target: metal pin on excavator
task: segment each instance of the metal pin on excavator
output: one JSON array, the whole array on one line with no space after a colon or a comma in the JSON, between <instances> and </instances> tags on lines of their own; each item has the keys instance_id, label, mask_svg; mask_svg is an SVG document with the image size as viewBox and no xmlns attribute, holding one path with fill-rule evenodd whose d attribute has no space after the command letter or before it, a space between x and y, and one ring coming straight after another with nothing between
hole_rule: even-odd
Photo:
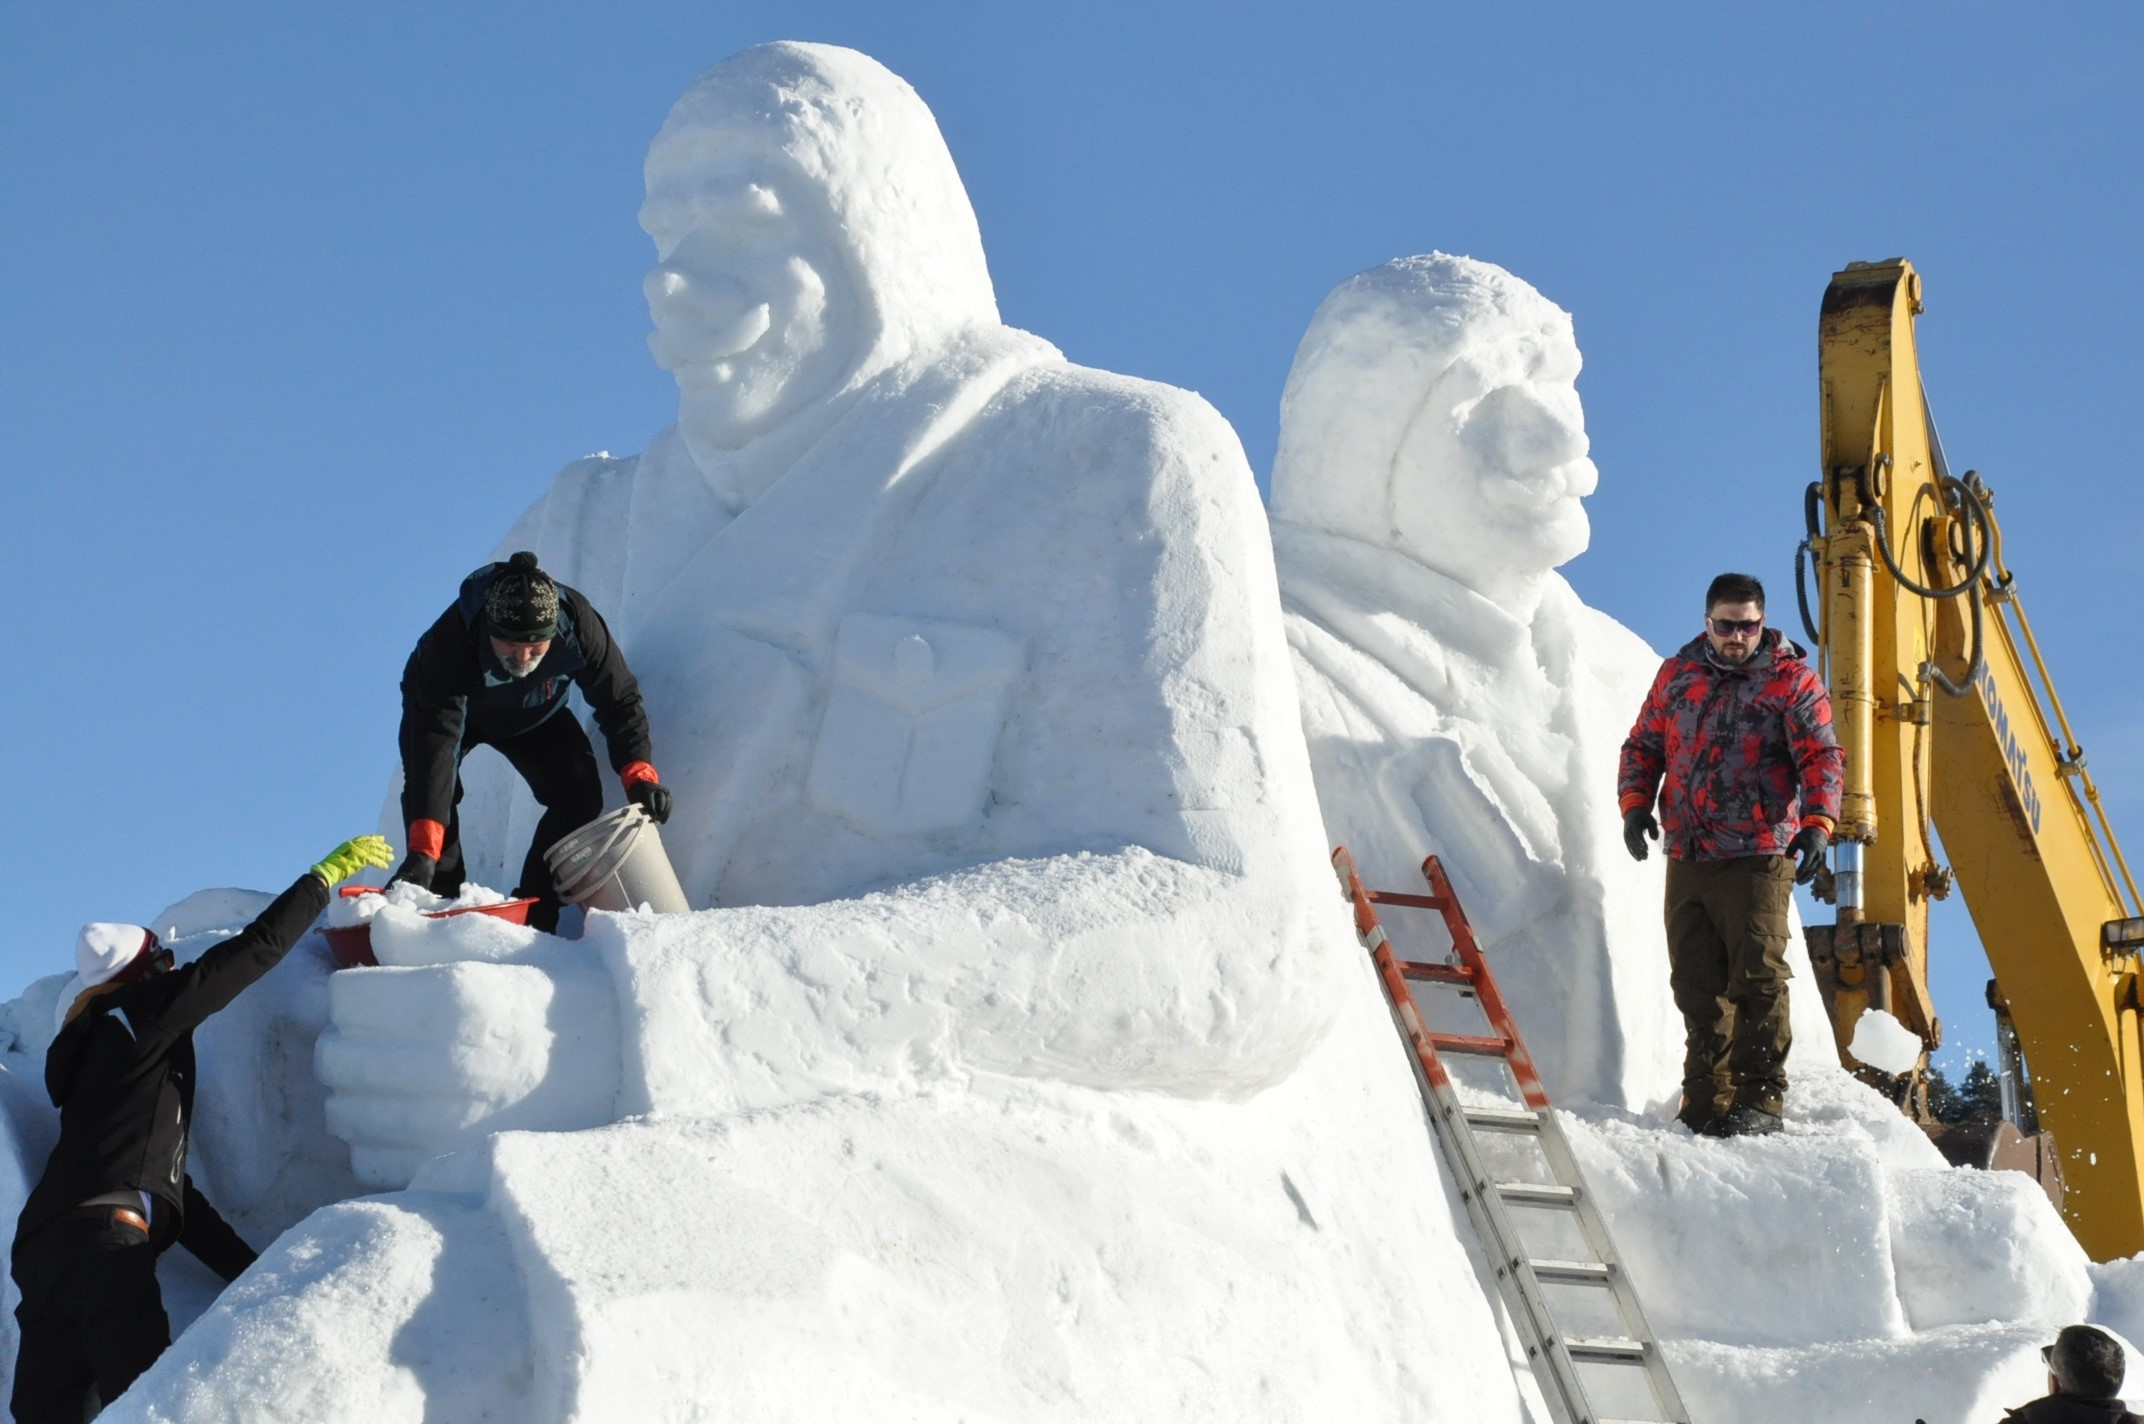
<instances>
[{"instance_id":1,"label":"metal pin on excavator","mask_svg":"<svg viewBox=\"0 0 2144 1424\"><path fill-rule=\"evenodd\" d=\"M1975 1137L1938 1135L1952 1160L2022 1168L2041 1180L2094 1260L2144 1251L2144 1026L2137 977L2144 908L2045 667L2005 557L1991 489L1976 472L1950 473L1919 375L1913 320L1922 309L1920 277L1906 260L1850 264L1831 278L1819 322L1823 465L1806 498L1808 536L1796 558L1803 624L1823 656L1846 773L1831 869L1817 891L1837 907L1836 923L1807 928L1812 963L1845 1062L1928 1127L1926 1053L1942 1043L1927 984L1929 902L1961 888L1992 968L2006 1121ZM1882 1075L1847 1051L1864 1009L1885 1008L1923 1039L1921 1062L1904 1075ZM1814 561L1815 608L1802 588L1805 554Z\"/></svg>"}]
</instances>

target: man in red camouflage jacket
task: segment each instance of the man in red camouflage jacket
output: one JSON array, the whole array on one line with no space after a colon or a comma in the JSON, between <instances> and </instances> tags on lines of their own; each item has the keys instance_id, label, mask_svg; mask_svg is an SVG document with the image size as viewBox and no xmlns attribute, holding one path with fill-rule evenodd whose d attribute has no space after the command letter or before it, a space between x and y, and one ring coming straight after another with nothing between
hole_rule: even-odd
<instances>
[{"instance_id":1,"label":"man in red camouflage jacket","mask_svg":"<svg viewBox=\"0 0 2144 1424\"><path fill-rule=\"evenodd\" d=\"M1681 1120L1696 1131L1717 1137L1779 1130L1790 1041L1785 953L1793 881L1810 881L1822 865L1840 802L1843 756L1833 733L1829 696L1800 648L1764 623L1764 589L1751 575L1722 574L1708 588L1705 632L1665 661L1622 749L1618 790L1626 847L1641 862L1663 830L1651 811L1657 792L1669 858L1665 910L1673 995L1687 1028Z\"/></svg>"}]
</instances>

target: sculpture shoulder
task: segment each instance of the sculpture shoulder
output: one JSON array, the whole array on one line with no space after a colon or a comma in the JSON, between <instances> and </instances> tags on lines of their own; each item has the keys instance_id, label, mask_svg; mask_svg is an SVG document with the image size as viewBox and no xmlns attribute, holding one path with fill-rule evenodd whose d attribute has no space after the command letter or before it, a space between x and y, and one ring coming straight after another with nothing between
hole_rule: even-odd
<instances>
[{"instance_id":1,"label":"sculpture shoulder","mask_svg":"<svg viewBox=\"0 0 2144 1424\"><path fill-rule=\"evenodd\" d=\"M610 488L627 489L642 461L642 455L613 456L605 451L572 460L555 472L543 494L528 506L500 542L500 550L533 549L544 559L546 568L572 581L553 561L570 555L570 549L563 547L544 548L547 541L556 546L567 526L578 525L580 512Z\"/></svg>"},{"instance_id":2,"label":"sculpture shoulder","mask_svg":"<svg viewBox=\"0 0 2144 1424\"><path fill-rule=\"evenodd\" d=\"M1230 423L1202 396L1164 383L1061 362L1047 362L1031 368L1009 383L997 404L1002 412L1047 423L1052 434L1076 441L1086 454L1117 453L1118 459L1098 462L1104 467L1119 465L1165 474L1197 474L1209 478L1238 477L1255 498L1255 484L1239 438Z\"/></svg>"}]
</instances>

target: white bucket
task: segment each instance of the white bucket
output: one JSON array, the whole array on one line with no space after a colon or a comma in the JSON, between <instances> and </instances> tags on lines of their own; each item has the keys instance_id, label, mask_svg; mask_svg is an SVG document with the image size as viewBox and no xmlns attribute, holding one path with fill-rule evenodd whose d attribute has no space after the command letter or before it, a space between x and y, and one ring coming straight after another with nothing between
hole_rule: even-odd
<instances>
[{"instance_id":1,"label":"white bucket","mask_svg":"<svg viewBox=\"0 0 2144 1424\"><path fill-rule=\"evenodd\" d=\"M559 840L545 854L561 900L595 910L626 911L645 906L659 913L683 912L691 909L664 849L655 822L640 805L630 804L596 819Z\"/></svg>"}]
</instances>

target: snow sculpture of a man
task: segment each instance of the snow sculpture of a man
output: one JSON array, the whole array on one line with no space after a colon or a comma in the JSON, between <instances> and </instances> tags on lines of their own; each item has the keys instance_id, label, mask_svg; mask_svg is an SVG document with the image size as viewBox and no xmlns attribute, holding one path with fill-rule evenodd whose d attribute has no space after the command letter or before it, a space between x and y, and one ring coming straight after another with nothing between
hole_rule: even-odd
<instances>
[{"instance_id":1,"label":"snow sculpture of a man","mask_svg":"<svg viewBox=\"0 0 2144 1424\"><path fill-rule=\"evenodd\" d=\"M710 71L677 103L650 150L642 220L661 258L646 280L656 358L677 376L681 419L641 457L571 465L505 539L605 606L637 669L676 805L663 838L695 905L810 905L972 867L1074 855L1048 896L1061 917L1046 967L974 938L970 962L911 963L908 985L874 964L869 989L960 1022L958 1056L971 1065L1160 1086L1212 1073L1240 1093L1286 1071L1327 1019L1323 998L1298 1001L1289 968L1312 950L1310 898L1328 899L1282 645L1264 647L1270 554L1234 433L1206 404L1179 391L1071 366L1045 342L999 323L974 214L929 111L897 77L851 51L786 43L748 51ZM373 1072L377 1056L524 1035L481 1019L515 1001L470 990L468 1016L443 1025L404 1013L485 968L463 965L427 988L408 975L340 979L321 1063L361 1178L398 1186L420 1162L498 1126L585 1126L527 1111L465 1122L461 1099L494 1100L499 1088L465 1059L416 1084ZM737 1045L730 998L709 1000L700 968L628 949L611 957L627 1019L648 1013L619 1102L626 1113L759 1106L739 1074L709 1073L711 1044ZM977 905L1025 906L1035 872L1008 868L973 884ZM594 1120L609 1120L608 1095L581 1093Z\"/></svg>"},{"instance_id":2,"label":"snow sculpture of a man","mask_svg":"<svg viewBox=\"0 0 2144 1424\"><path fill-rule=\"evenodd\" d=\"M1349 278L1326 296L1302 340L1286 386L1271 490L1274 539L1305 727L1328 837L1350 845L1370 884L1417 887L1424 854L1442 857L1557 1099L1644 1108L1674 1094L1678 1038L1658 920L1658 865L1633 866L1619 843L1614 770L1632 696L1642 700L1659 658L1635 633L1583 603L1555 569L1587 548L1590 528L1581 502L1597 485L1575 383L1581 364L1569 316L1516 276L1487 262L1435 253L1397 260Z\"/></svg>"},{"instance_id":3,"label":"snow sculpture of a man","mask_svg":"<svg viewBox=\"0 0 2144 1424\"><path fill-rule=\"evenodd\" d=\"M1071 366L1044 342L1000 324L973 214L930 112L902 81L853 51L783 43L746 51L705 74L673 109L647 159L652 348L680 385L680 421L636 458L571 465L507 538L603 605L637 670L676 806L664 836L697 915L595 916L581 944L466 920L373 919L380 968L335 974L317 1063L360 1178L404 1191L315 1212L143 1382L163 1418L355 1418L810 1419L1468 1417L1516 1422L1519 1396L1399 1050L1326 866L1262 508L1234 432L1187 392ZM471 789L466 834L505 843L506 800Z\"/></svg>"}]
</instances>

